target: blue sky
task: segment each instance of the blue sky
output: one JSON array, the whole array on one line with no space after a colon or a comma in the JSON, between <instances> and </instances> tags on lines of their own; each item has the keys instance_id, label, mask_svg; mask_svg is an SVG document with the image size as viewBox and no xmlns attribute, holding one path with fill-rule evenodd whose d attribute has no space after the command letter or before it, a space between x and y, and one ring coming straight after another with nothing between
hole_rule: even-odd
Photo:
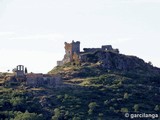
<instances>
[{"instance_id":1,"label":"blue sky","mask_svg":"<svg viewBox=\"0 0 160 120\"><path fill-rule=\"evenodd\" d=\"M81 49L85 47L99 47L104 44L111 44L115 48L119 48L120 52L129 55L135 55L139 57L144 59L146 62L150 61L156 66L160 67L160 54L159 56L160 48L160 17L159 13L160 9L160 0L0 0L0 71L7 71L8 69L12 70L16 65L21 64L25 65L28 69L29 72L41 72L46 73L50 70L56 65L56 61L62 59L64 55L64 41L70 42L73 40L77 41L81 41Z\"/></svg>"}]
</instances>

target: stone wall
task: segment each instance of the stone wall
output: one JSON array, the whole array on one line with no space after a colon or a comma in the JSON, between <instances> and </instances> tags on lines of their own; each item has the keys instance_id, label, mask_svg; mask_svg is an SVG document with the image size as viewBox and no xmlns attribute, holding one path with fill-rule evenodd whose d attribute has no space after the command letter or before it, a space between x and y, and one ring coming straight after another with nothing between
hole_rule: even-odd
<instances>
[{"instance_id":1,"label":"stone wall","mask_svg":"<svg viewBox=\"0 0 160 120\"><path fill-rule=\"evenodd\" d=\"M98 50L103 50L100 48L85 48L83 49L85 53L90 52L94 52Z\"/></svg>"},{"instance_id":2,"label":"stone wall","mask_svg":"<svg viewBox=\"0 0 160 120\"><path fill-rule=\"evenodd\" d=\"M60 76L56 75L41 74L37 74L29 73L31 74L27 74L26 77L26 84L30 86L36 87L43 86L52 87L56 87L62 84L62 80Z\"/></svg>"},{"instance_id":3,"label":"stone wall","mask_svg":"<svg viewBox=\"0 0 160 120\"><path fill-rule=\"evenodd\" d=\"M76 42L72 41L72 56L74 53L79 54L80 52L80 42L78 41Z\"/></svg>"},{"instance_id":4,"label":"stone wall","mask_svg":"<svg viewBox=\"0 0 160 120\"><path fill-rule=\"evenodd\" d=\"M101 51L110 51L114 52L119 53L119 50L117 49L113 49L111 45L104 45L100 48L86 48L82 49L84 50L84 53L92 52Z\"/></svg>"}]
</instances>

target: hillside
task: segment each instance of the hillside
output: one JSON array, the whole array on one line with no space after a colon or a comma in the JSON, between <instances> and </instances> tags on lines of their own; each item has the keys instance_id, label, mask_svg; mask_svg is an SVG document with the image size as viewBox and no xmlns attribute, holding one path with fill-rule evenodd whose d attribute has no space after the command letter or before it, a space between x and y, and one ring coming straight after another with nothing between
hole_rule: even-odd
<instances>
[{"instance_id":1,"label":"hillside","mask_svg":"<svg viewBox=\"0 0 160 120\"><path fill-rule=\"evenodd\" d=\"M138 109L137 113L156 113L155 109L156 105L160 107L159 103L160 101L160 68L154 67L150 64L145 62L141 59L135 56L128 56L107 51L95 51L97 52L86 53L81 56L81 65L73 65L73 63L69 63L63 66L59 66L55 68L49 72L50 74L54 73L61 74L64 78L64 82L67 84L84 87L86 88L90 88L91 94L87 94L86 90L86 96L88 96L87 100L96 102L100 104L99 108L100 112L102 112L104 116L102 117L113 119L112 117L114 116L116 120L122 118L120 119L124 119L123 112L135 113L134 106L138 106L139 111ZM85 94L82 95L85 96Z\"/></svg>"},{"instance_id":2,"label":"hillside","mask_svg":"<svg viewBox=\"0 0 160 120\"><path fill-rule=\"evenodd\" d=\"M31 120L75 120L119 120L132 119L130 118L125 118L125 113L137 113L141 114L144 113L153 115L148 118L143 117L144 120L155 118L158 119L154 114L160 114L160 69L152 66L151 64L146 63L141 59L135 56L128 56L108 51L97 51L95 52L85 53L81 55L81 60L80 64L75 64L74 62L70 62L64 65L55 67L54 69L49 72L49 74L60 74L63 79L63 85L58 88L36 87L36 88L27 86L23 83L14 85L4 86L0 86L0 119L12 118L16 120Z\"/></svg>"}]
</instances>

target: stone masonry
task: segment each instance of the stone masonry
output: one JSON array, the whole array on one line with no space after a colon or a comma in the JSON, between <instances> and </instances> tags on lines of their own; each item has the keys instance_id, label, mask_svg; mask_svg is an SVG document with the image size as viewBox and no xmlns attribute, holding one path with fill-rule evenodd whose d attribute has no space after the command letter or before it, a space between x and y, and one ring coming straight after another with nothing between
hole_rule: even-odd
<instances>
[{"instance_id":1,"label":"stone masonry","mask_svg":"<svg viewBox=\"0 0 160 120\"><path fill-rule=\"evenodd\" d=\"M80 53L80 42L79 41L75 42L74 41L73 39L72 43L69 43L65 42L65 48L64 46L65 50L65 54L64 57L62 61L57 61L57 65L60 66L61 66L66 63L76 61L79 59L78 57Z\"/></svg>"}]
</instances>

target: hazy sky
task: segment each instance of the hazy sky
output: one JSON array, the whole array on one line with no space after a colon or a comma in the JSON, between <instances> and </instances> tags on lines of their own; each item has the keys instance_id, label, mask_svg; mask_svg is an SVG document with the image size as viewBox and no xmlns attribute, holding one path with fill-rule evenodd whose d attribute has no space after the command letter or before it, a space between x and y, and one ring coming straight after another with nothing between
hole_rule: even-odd
<instances>
[{"instance_id":1,"label":"hazy sky","mask_svg":"<svg viewBox=\"0 0 160 120\"><path fill-rule=\"evenodd\" d=\"M11 70L19 64L25 65L28 69L29 72L41 72L46 73L52 69L56 65L56 61L62 59L64 55L64 41L70 42L73 40L77 41L81 41L81 49L85 47L100 47L104 44L111 44L115 48L119 48L120 52L129 55L135 55L139 57L144 59L146 62L150 61L156 66L160 67L160 20L160 0L0 0L0 71L6 71L9 69Z\"/></svg>"}]
</instances>

